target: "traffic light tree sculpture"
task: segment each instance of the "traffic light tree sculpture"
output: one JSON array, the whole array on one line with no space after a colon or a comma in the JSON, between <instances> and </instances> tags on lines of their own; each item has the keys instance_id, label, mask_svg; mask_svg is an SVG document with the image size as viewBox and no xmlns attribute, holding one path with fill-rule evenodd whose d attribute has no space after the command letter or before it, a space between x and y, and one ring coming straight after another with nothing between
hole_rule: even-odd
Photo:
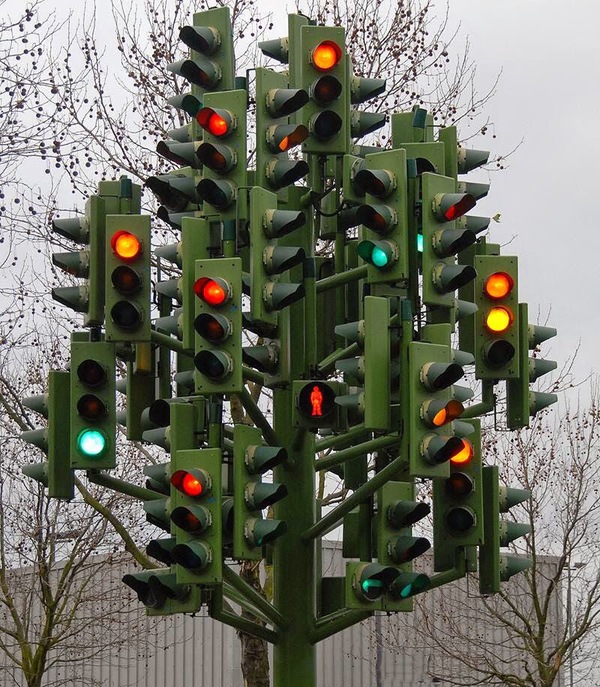
<instances>
[{"instance_id":1,"label":"traffic light tree sculpture","mask_svg":"<svg viewBox=\"0 0 600 687\"><path fill-rule=\"evenodd\" d=\"M29 399L29 406L48 416L49 429L22 438L48 451L48 464L28 471L49 486L51 496L70 498L73 470L87 470L92 480L142 499L148 520L167 533L149 544L148 554L167 567L124 576L151 614L188 612L205 603L214 618L274 644L274 686L315 687L315 644L378 611L411 611L413 596L472 572L479 546L483 593L495 592L515 569L498 551L507 541L497 515L515 503L513 490L507 499L481 453L478 416L495 410L494 403L468 404L473 391L457 385L471 363L485 391L507 380L509 427L523 427L534 412L555 399L530 392L529 384L554 365L529 359L527 351L553 335L554 330L529 326L526 305L518 303L517 260L477 237L488 221L467 215L488 187L457 179L486 161L488 154L459 147L453 126L440 130L435 141L432 118L421 110L392 114L392 147L353 146L351 139L382 126L384 117L354 107L384 92L384 81L354 77L342 27L317 26L303 15L289 15L289 36L263 44L264 53L288 66L257 69L255 86L256 140L248 142L250 99L247 81L235 75L228 9L201 11L179 34L191 53L167 68L191 82L191 91L173 102L191 117L188 126L158 145L157 151L180 168L145 183L162 204L157 215L182 235L177 245L158 247L154 255L169 262L176 277L164 281L152 272L150 218L140 214L140 189L126 180L103 182L81 221L55 221L54 230L85 247L81 252L54 255L54 264L87 284L55 289L54 298L81 313L89 332L73 334L70 373L52 374L49 400ZM145 489L104 474L116 465L115 359L127 361L128 437L152 443L169 453L168 461L147 468ZM265 558L273 563L274 599L268 601L237 573L230 562ZM318 548L323 535L342 526L346 575L324 577ZM432 484L435 575L420 573L419 558L432 544L416 530L432 506L416 496L415 479ZM314 488L316 472L333 472L344 480L347 498L325 512L318 511ZM232 398L245 409L245 422L230 424L225 413ZM57 433L57 400L69 407L65 439ZM258 403L247 384L270 390L269 404ZM333 249L326 257L317 253L318 239L331 237ZM456 332L463 350L453 349Z\"/></svg>"}]
</instances>

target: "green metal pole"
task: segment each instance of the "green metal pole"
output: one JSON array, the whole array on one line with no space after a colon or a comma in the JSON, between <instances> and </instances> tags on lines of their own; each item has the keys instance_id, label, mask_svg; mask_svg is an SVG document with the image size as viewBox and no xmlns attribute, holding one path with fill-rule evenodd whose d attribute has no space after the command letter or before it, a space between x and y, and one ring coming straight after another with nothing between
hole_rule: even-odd
<instances>
[{"instance_id":1,"label":"green metal pole","mask_svg":"<svg viewBox=\"0 0 600 687\"><path fill-rule=\"evenodd\" d=\"M300 446L292 446L294 436L291 413L292 407L292 394L290 390L276 390L274 395L275 429L277 436L283 438L282 445L287 446L292 465L289 469L280 468L276 470L275 481L288 484L288 496L275 505L275 517L287 522L288 532L274 545L274 605L288 624L274 648L273 675L275 687L316 687L316 650L310 639L314 628L316 586L315 571L315 541L310 539L302 540L300 535L314 524L315 518L314 434L305 432Z\"/></svg>"}]
</instances>

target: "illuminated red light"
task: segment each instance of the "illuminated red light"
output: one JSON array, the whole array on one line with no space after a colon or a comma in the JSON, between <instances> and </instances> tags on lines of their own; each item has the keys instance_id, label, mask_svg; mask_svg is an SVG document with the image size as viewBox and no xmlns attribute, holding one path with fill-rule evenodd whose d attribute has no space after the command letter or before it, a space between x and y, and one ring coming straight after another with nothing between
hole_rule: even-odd
<instances>
[{"instance_id":1,"label":"illuminated red light","mask_svg":"<svg viewBox=\"0 0 600 687\"><path fill-rule=\"evenodd\" d=\"M207 277L203 277L195 281L194 287L194 291L196 295L209 305L215 307L219 307L229 300L230 294L226 284L223 280L218 280Z\"/></svg>"},{"instance_id":2,"label":"illuminated red light","mask_svg":"<svg viewBox=\"0 0 600 687\"><path fill-rule=\"evenodd\" d=\"M142 253L142 244L138 237L126 231L118 231L111 237L111 248L116 255L123 260L128 261L134 260L136 258Z\"/></svg>"},{"instance_id":3,"label":"illuminated red light","mask_svg":"<svg viewBox=\"0 0 600 687\"><path fill-rule=\"evenodd\" d=\"M312 413L310 414L314 417L322 417L323 415L322 407L323 399L323 394L319 386L315 385L310 395L310 400L312 408Z\"/></svg>"},{"instance_id":4,"label":"illuminated red light","mask_svg":"<svg viewBox=\"0 0 600 687\"><path fill-rule=\"evenodd\" d=\"M186 473L182 479L181 488L184 494L195 497L199 496L202 494L204 487L201 481L197 477L190 473Z\"/></svg>"},{"instance_id":5,"label":"illuminated red light","mask_svg":"<svg viewBox=\"0 0 600 687\"><path fill-rule=\"evenodd\" d=\"M219 110L208 107L204 107L197 113L196 118L201 127L214 136L221 138L230 134L233 128L232 123L232 118L227 110Z\"/></svg>"},{"instance_id":6,"label":"illuminated red light","mask_svg":"<svg viewBox=\"0 0 600 687\"><path fill-rule=\"evenodd\" d=\"M200 469L194 469L190 470L178 470L173 473L170 480L172 485L180 492L189 497L198 498L203 495L210 487L210 478Z\"/></svg>"}]
</instances>

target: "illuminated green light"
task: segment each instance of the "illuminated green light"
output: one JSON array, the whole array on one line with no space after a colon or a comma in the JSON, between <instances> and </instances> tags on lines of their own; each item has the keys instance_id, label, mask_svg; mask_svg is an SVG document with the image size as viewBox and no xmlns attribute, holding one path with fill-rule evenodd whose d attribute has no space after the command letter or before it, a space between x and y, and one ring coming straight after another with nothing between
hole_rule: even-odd
<instances>
[{"instance_id":1,"label":"illuminated green light","mask_svg":"<svg viewBox=\"0 0 600 687\"><path fill-rule=\"evenodd\" d=\"M380 269L390 268L398 259L398 248L394 242L386 240L378 241L365 240L360 242L357 248L357 253L363 260Z\"/></svg>"},{"instance_id":2,"label":"illuminated green light","mask_svg":"<svg viewBox=\"0 0 600 687\"><path fill-rule=\"evenodd\" d=\"M387 265L389 261L389 256L386 252L375 246L371 255L371 259L373 264L378 267L383 267Z\"/></svg>"},{"instance_id":3,"label":"illuminated green light","mask_svg":"<svg viewBox=\"0 0 600 687\"><path fill-rule=\"evenodd\" d=\"M424 238L423 234L419 233L417 235L417 248L418 252L422 253L424 249Z\"/></svg>"},{"instance_id":4,"label":"illuminated green light","mask_svg":"<svg viewBox=\"0 0 600 687\"><path fill-rule=\"evenodd\" d=\"M101 431L94 429L85 429L80 432L77 438L77 447L80 453L85 456L91 458L96 458L100 457L105 453L107 446L107 437Z\"/></svg>"},{"instance_id":5,"label":"illuminated green light","mask_svg":"<svg viewBox=\"0 0 600 687\"><path fill-rule=\"evenodd\" d=\"M378 590L383 588L383 583L381 580L368 578L364 580L361 584L363 591L368 595L371 590Z\"/></svg>"}]
</instances>

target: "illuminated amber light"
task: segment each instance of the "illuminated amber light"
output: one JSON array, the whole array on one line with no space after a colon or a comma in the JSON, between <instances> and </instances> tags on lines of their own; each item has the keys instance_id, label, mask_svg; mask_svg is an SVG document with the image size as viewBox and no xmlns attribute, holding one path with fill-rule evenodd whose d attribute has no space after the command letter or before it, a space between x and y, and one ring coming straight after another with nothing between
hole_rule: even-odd
<instances>
[{"instance_id":1,"label":"illuminated amber light","mask_svg":"<svg viewBox=\"0 0 600 687\"><path fill-rule=\"evenodd\" d=\"M512 312L508 308L499 306L491 309L486 315L485 322L486 327L492 332L497 334L502 333L508 330L512 324L514 319Z\"/></svg>"},{"instance_id":2,"label":"illuminated amber light","mask_svg":"<svg viewBox=\"0 0 600 687\"><path fill-rule=\"evenodd\" d=\"M474 451L473 446L468 440L462 438L463 445L462 449L450 459L451 463L455 465L466 465L472 460Z\"/></svg>"},{"instance_id":3,"label":"illuminated amber light","mask_svg":"<svg viewBox=\"0 0 600 687\"><path fill-rule=\"evenodd\" d=\"M492 299L502 299L509 295L512 290L514 285L514 281L510 275L504 272L497 272L493 274L486 280L484 288L487 296Z\"/></svg>"},{"instance_id":4,"label":"illuminated amber light","mask_svg":"<svg viewBox=\"0 0 600 687\"><path fill-rule=\"evenodd\" d=\"M342 52L339 46L332 41L324 41L315 48L312 54L312 61L315 68L321 71L327 71L335 67L340 61L342 56Z\"/></svg>"},{"instance_id":5,"label":"illuminated amber light","mask_svg":"<svg viewBox=\"0 0 600 687\"><path fill-rule=\"evenodd\" d=\"M126 231L119 231L112 236L111 243L111 247L114 253L120 258L127 261L135 259L142 251L142 246L138 237Z\"/></svg>"}]
</instances>

